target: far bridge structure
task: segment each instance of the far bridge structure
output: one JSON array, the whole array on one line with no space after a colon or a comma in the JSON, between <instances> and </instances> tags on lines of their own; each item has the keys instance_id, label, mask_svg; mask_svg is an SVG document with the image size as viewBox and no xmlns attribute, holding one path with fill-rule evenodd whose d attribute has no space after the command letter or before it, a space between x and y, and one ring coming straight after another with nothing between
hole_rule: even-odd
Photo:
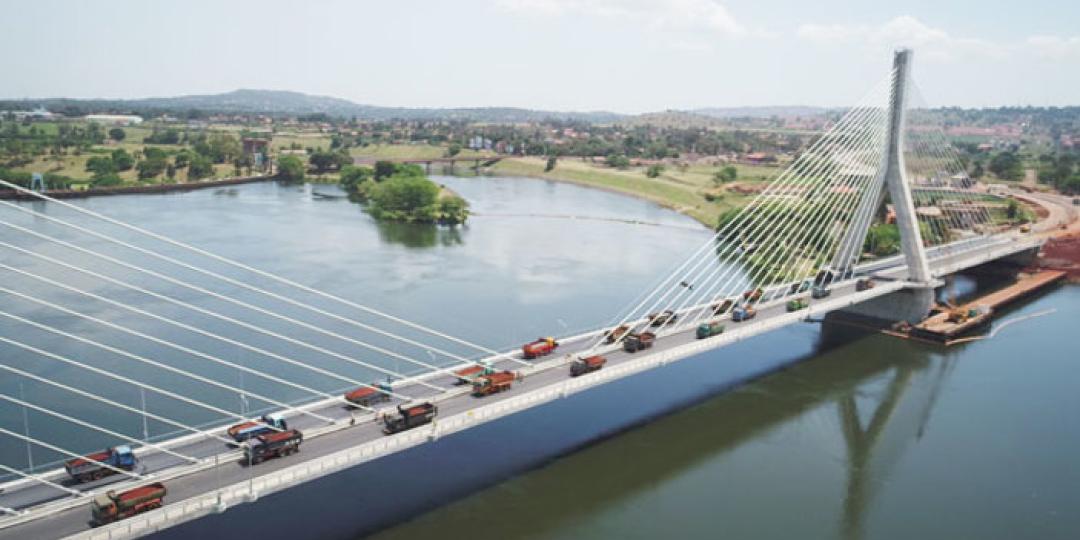
<instances>
[{"instance_id":1,"label":"far bridge structure","mask_svg":"<svg viewBox=\"0 0 1080 540\"><path fill-rule=\"evenodd\" d=\"M325 537L348 516L372 510L318 497L311 487L350 484L366 490L390 489L371 467L392 466L401 455L437 456L444 445L482 446L476 438L533 413L542 413L617 385L607 384L713 351L782 327L844 313L882 321L917 323L931 313L935 291L950 274L996 261L1023 261L1036 255L1042 241L1001 224L1001 202L971 183L950 181L965 170L940 131L908 128L919 112L910 78L911 52L899 50L888 76L810 145L758 197L606 326L558 337L555 353L536 357L477 344L180 241L149 229L0 180L0 185L44 201L32 205L0 201L0 276L0 374L94 406L71 411L5 387L0 399L8 405L132 447L140 466L128 470L96 458L89 460L113 473L85 483L73 483L59 463L99 450L63 433L0 428L0 439L61 458L49 465L0 462L0 540L34 538L119 539L158 534L164 538L249 534L258 528L270 535ZM885 399L864 429L852 394L836 398L854 473L875 462L876 441L918 433L928 405L906 402L902 390L918 368L901 365ZM243 462L252 443L227 437L228 426L257 420L264 411L286 421L269 430L299 429L303 434L302 452L255 466ZM88 524L90 502L157 482L168 488L164 504L96 528ZM111 374L87 360L95 350L126 358L145 372L168 372L178 383L164 388L136 375ZM733 384L766 374L798 359L768 362L716 355L713 359ZM515 372L512 388L477 400L462 380L461 370ZM53 375L58 371L107 378L143 396L142 406ZM869 230L882 221L896 221L900 252L866 257ZM387 435L383 420L424 403L438 407L434 421ZM869 488L853 475L845 518L854 532ZM155 440L123 427L120 416L170 427L176 436ZM59 353L46 341L25 339L28 331L78 343L87 356ZM44 287L109 308L95 311L39 297ZM186 390L196 386L243 399L240 411ZM604 356L604 367L572 378L569 367L577 358ZM465 477L489 457L483 453L466 464L456 460L446 476ZM655 334L651 348L628 352L627 335ZM350 404L342 394L365 387L380 399ZM176 411L147 410L146 395L177 403ZM914 422L892 436L887 424L896 411ZM86 235L111 246L108 251L85 248L72 238ZM436 479L415 479L406 486L419 499ZM283 374L310 371L321 383L301 384ZM62 269L68 280L52 280L34 271L44 267ZM99 341L96 327L127 336L110 344ZM318 513L300 520L286 508L304 504ZM28 249L7 238L31 238L50 249ZM204 346L210 342L236 350L235 355L216 355ZM221 371L259 382L241 388ZM16 299L37 309L29 313L5 307ZM248 340L222 335L224 326L241 329ZM53 326L58 314L78 322L67 328ZM18 225L15 215L31 217L40 227ZM166 363L146 349L188 361ZM43 225L62 228L65 235L47 234ZM153 300L137 307L128 302L135 297ZM710 322L724 331L699 333ZM78 254L75 263L58 254ZM102 263L119 270L104 274Z\"/></svg>"},{"instance_id":2,"label":"far bridge structure","mask_svg":"<svg viewBox=\"0 0 1080 540\"><path fill-rule=\"evenodd\" d=\"M432 164L443 165L448 168L448 173L453 174L458 163L473 164L470 168L477 172L483 167L489 167L501 161L504 156L496 155L488 156L454 156L435 158L382 158L360 157L353 159L354 163L358 165L372 165L381 161L387 161L392 163L424 165L426 174L432 174Z\"/></svg>"}]
</instances>

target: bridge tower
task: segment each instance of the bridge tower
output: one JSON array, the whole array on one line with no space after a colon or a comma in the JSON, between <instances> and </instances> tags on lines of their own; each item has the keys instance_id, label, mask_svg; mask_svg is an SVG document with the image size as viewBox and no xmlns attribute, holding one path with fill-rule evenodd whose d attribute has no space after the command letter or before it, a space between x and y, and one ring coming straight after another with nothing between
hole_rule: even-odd
<instances>
[{"instance_id":1,"label":"bridge tower","mask_svg":"<svg viewBox=\"0 0 1080 540\"><path fill-rule=\"evenodd\" d=\"M910 281L921 284L929 284L933 279L929 266L915 209L914 202L905 168L903 152L903 137L905 121L906 93L912 52L908 49L900 49L894 53L894 65L895 75L893 79L890 100L889 122L884 157L884 183L887 188L896 213L896 220L901 238L901 250L908 268Z\"/></svg>"},{"instance_id":2,"label":"bridge tower","mask_svg":"<svg viewBox=\"0 0 1080 540\"><path fill-rule=\"evenodd\" d=\"M930 269L904 161L904 136L906 100L912 54L910 49L900 49L894 52L893 65L894 73L888 105L888 123L878 180L860 203L862 220L850 227L833 262L834 268L847 268L858 258L874 215L884 202L886 190L894 207L901 241L901 251L909 271L908 280L915 286L843 310L888 320L905 320L913 324L925 319L934 303L935 278Z\"/></svg>"}]
</instances>

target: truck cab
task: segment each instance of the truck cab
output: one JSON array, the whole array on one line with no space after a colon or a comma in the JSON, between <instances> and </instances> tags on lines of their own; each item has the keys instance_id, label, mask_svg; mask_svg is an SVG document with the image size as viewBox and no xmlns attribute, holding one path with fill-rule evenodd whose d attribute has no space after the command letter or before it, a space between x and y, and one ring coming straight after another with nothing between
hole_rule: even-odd
<instances>
[{"instance_id":1,"label":"truck cab","mask_svg":"<svg viewBox=\"0 0 1080 540\"><path fill-rule=\"evenodd\" d=\"M262 416L259 421L250 422L246 422L232 426L227 430L227 434L237 443L241 443L258 436L267 433L284 431L288 429L287 423L282 414L278 413L270 413Z\"/></svg>"}]
</instances>

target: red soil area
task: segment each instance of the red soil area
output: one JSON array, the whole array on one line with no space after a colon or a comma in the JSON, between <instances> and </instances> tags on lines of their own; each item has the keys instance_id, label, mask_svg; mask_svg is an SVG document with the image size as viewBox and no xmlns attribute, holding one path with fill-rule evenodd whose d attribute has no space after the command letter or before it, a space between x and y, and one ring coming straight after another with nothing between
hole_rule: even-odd
<instances>
[{"instance_id":1,"label":"red soil area","mask_svg":"<svg viewBox=\"0 0 1080 540\"><path fill-rule=\"evenodd\" d=\"M1049 239L1043 247L1039 265L1043 268L1062 270L1068 272L1070 280L1075 281L1080 279L1080 234L1075 233Z\"/></svg>"}]
</instances>

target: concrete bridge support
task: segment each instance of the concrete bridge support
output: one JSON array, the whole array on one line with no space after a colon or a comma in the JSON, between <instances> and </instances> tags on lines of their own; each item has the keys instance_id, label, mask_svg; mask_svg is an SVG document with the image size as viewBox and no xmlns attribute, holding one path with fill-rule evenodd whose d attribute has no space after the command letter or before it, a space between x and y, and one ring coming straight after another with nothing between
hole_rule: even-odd
<instances>
[{"instance_id":1,"label":"concrete bridge support","mask_svg":"<svg viewBox=\"0 0 1080 540\"><path fill-rule=\"evenodd\" d=\"M934 301L934 277L930 268L920 229L904 161L903 146L907 89L910 64L911 50L901 49L894 54L894 75L890 97L889 124L882 168L884 172L882 180L894 207L901 240L901 250L909 272L908 280L914 284L913 288L901 291L852 308L847 311L886 320L905 320L913 324L922 321L929 313ZM860 227L857 238L859 249L867 231ZM874 193L872 197L876 200L883 195ZM868 228L870 223L859 224Z\"/></svg>"}]
</instances>

